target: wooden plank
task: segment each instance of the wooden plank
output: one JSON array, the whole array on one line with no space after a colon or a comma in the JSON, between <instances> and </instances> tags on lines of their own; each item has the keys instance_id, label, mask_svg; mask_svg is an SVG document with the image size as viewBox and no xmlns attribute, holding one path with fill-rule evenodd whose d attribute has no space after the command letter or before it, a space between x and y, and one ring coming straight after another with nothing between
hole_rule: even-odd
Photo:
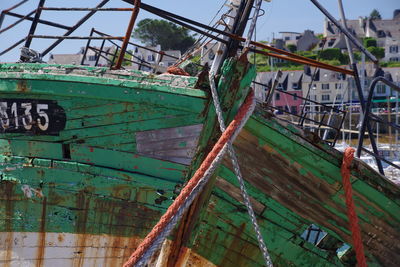
<instances>
[{"instance_id":1,"label":"wooden plank","mask_svg":"<svg viewBox=\"0 0 400 267\"><path fill-rule=\"evenodd\" d=\"M164 128L159 130L155 130L136 132L137 152L142 155L162 159L187 165L190 164L195 153L197 146L200 133L202 129L202 124L195 125L192 125L180 127L168 128Z\"/></svg>"}]
</instances>

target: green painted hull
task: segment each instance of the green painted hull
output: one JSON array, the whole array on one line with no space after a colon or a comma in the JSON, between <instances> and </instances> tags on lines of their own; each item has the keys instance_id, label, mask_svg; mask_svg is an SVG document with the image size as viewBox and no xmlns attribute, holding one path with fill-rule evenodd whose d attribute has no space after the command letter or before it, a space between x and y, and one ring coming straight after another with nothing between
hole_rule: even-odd
<instances>
[{"instance_id":1,"label":"green painted hull","mask_svg":"<svg viewBox=\"0 0 400 267\"><path fill-rule=\"evenodd\" d=\"M61 241L51 241L54 234L68 235L71 239L67 266L109 266L122 263L156 223L219 136L213 105L207 92L196 88L197 78L167 75L155 76L138 72L112 72L99 68L37 64L0 64L0 83L1 101L11 104L30 101L36 105L52 100L65 112L65 126L56 133L40 134L18 129L18 133L5 128L0 137L1 162L0 203L0 238L6 240L0 262L11 265L17 261L15 253L21 258L28 258L39 266L53 266L50 250L56 247L65 247ZM340 175L341 154L326 145L314 142L293 126L283 125L261 110L257 110L234 143L261 228L275 266L338 266L351 263L354 259L349 252L341 261L337 256L336 246L342 242L351 243ZM226 158L211 181L213 185L203 197L205 205L200 208L191 227L189 238L181 238L180 226L170 237L169 253L188 247L186 261L192 265L245 266L263 266L263 261L228 158ZM356 203L369 265L395 266L399 261L400 199L400 189L357 160L352 171ZM247 64L231 60L225 64L219 89L227 120L231 119L241 102L255 73ZM305 241L301 236L311 224L319 225L328 235L331 242L322 248ZM12 233L38 233L29 256L13 242ZM102 238L106 241L97 246L93 240ZM36 127L45 121L36 119ZM10 124L14 113L9 109ZM49 114L50 120L57 114Z\"/></svg>"}]
</instances>

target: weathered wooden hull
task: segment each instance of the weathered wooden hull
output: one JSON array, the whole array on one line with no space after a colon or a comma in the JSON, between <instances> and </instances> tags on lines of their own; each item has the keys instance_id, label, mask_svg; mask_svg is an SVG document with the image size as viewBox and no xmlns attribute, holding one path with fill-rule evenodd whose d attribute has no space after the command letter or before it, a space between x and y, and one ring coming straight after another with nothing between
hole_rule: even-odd
<instances>
[{"instance_id":1,"label":"weathered wooden hull","mask_svg":"<svg viewBox=\"0 0 400 267\"><path fill-rule=\"evenodd\" d=\"M259 109L251 118L234 143L241 167L256 212L274 263L279 266L319 266L355 264L353 251L349 249L350 258L339 260L337 250L343 243L352 244L347 217L340 168L342 160L342 154L325 144L316 140L295 127L278 122L269 114ZM363 162L355 160L352 167L352 183L357 213L359 217L363 241L369 266L396 266L400 260L400 246L398 242L400 235L400 188L375 172ZM237 205L242 201L229 157L225 159L219 173L212 199L213 205L203 221L205 225L211 215L216 220L224 221L231 227L228 236L232 236L232 254L252 246L256 250L256 244L244 205ZM311 224L317 225L328 233L325 244L313 245L300 237ZM227 228L223 227L215 229L215 224L200 226L214 236L223 235ZM263 265L260 256L250 258L259 260L248 266ZM241 261L238 254L232 263ZM213 257L211 251L207 256ZM221 242L220 246L227 245ZM245 255L249 255L247 249Z\"/></svg>"},{"instance_id":2,"label":"weathered wooden hull","mask_svg":"<svg viewBox=\"0 0 400 267\"><path fill-rule=\"evenodd\" d=\"M0 102L7 103L8 122L14 129L3 127L0 143L1 158L0 215L1 264L15 266L25 263L29 266L109 266L120 265L151 229L172 202L181 187L218 137L218 128L210 98L206 92L195 88L196 78L145 75L140 73L109 72L105 69L55 66L35 64L29 65L8 64L0 67ZM337 257L336 246L342 242L350 243L340 172L341 154L328 146L311 139L295 127L280 123L269 114L259 109L250 119L234 143L256 214L263 234L275 266L340 266L346 264ZM201 197L206 201L199 208L192 226L188 216L164 244L160 254L153 258L152 265L169 266L173 262L188 266L262 266L263 262L229 159L225 158L211 182L213 186ZM370 265L396 266L399 261L400 192L397 187L360 162L355 162L352 174L357 210L361 223L363 239ZM230 86L236 86L244 96L254 71L233 64L224 66L223 74L230 83L220 85L227 90L221 101L230 107L225 115L229 119L240 104L241 94L230 94ZM26 111L26 102L32 103L32 108L42 104L56 107L48 117L59 122L64 119L59 113L65 114L65 126L41 132L46 121L42 113L20 117L17 130L14 114ZM301 234L312 224L317 225L330 235L330 243L319 247L305 241ZM190 229L190 239L181 234L181 229ZM233 68L243 71L235 78ZM31 128L25 123L36 121ZM179 252L178 259L171 257Z\"/></svg>"},{"instance_id":3,"label":"weathered wooden hull","mask_svg":"<svg viewBox=\"0 0 400 267\"><path fill-rule=\"evenodd\" d=\"M203 91L193 88L197 79L168 75L155 77L137 72L100 73L107 69L64 67L58 66L9 64L2 68L0 83L2 110L1 158L0 207L0 229L3 248L1 261L5 265L14 266L25 260L34 266L53 266L58 261L57 254L52 261L53 247L63 254L64 266L103 266L121 265L131 251L148 232L170 204L178 189L183 184L196 148L206 114L207 100ZM68 235L68 247L64 246L54 238L58 236ZM96 250L91 244L99 237L103 247ZM42 114L33 112L38 105L47 105ZM25 115L26 103L30 106L29 115ZM24 232L29 240L24 243ZM113 245L119 239L123 243ZM55 123L62 126L51 128ZM64 117L64 122L60 123L60 117ZM45 123L50 125L43 131Z\"/></svg>"}]
</instances>

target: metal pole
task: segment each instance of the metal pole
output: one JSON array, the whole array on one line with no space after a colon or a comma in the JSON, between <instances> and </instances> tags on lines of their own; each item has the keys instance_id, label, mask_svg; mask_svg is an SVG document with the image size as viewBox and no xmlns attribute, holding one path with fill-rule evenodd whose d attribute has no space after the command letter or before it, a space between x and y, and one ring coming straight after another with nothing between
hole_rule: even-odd
<instances>
[{"instance_id":1,"label":"metal pole","mask_svg":"<svg viewBox=\"0 0 400 267\"><path fill-rule=\"evenodd\" d=\"M8 26L1 30L0 29L0 34L12 28L20 23L31 15L35 13L35 10L32 11L26 15L21 17L21 18L12 24Z\"/></svg>"},{"instance_id":2,"label":"metal pole","mask_svg":"<svg viewBox=\"0 0 400 267\"><path fill-rule=\"evenodd\" d=\"M29 0L22 0L22 1L11 7L2 11L0 17L0 30L5 16L7 14L12 10L27 2Z\"/></svg>"},{"instance_id":3,"label":"metal pole","mask_svg":"<svg viewBox=\"0 0 400 267\"><path fill-rule=\"evenodd\" d=\"M64 36L68 36L72 33L82 24L97 12L95 10L90 12L86 15L80 20L64 34ZM48 53L65 39L59 39L42 52L41 55L44 56ZM95 8L99 8L103 6L110 1L108 0L104 0Z\"/></svg>"},{"instance_id":4,"label":"metal pole","mask_svg":"<svg viewBox=\"0 0 400 267\"><path fill-rule=\"evenodd\" d=\"M274 78L274 79L273 83L270 89L270 91L265 102L268 106L273 98L274 100L274 93L276 88L279 83L279 79L280 79L282 75L282 71L280 70L279 69Z\"/></svg>"},{"instance_id":5,"label":"metal pole","mask_svg":"<svg viewBox=\"0 0 400 267\"><path fill-rule=\"evenodd\" d=\"M118 45L111 61L111 68L114 64L114 62L119 49Z\"/></svg>"},{"instance_id":6,"label":"metal pole","mask_svg":"<svg viewBox=\"0 0 400 267\"><path fill-rule=\"evenodd\" d=\"M395 124L398 125L399 125L399 117L398 119L399 111L399 93L400 92L396 91L396 97L395 114ZM396 128L395 133L395 140L396 150L398 147L398 136L399 138L398 134L398 130Z\"/></svg>"},{"instance_id":7,"label":"metal pole","mask_svg":"<svg viewBox=\"0 0 400 267\"><path fill-rule=\"evenodd\" d=\"M106 40L103 40L102 45L101 43L100 51L96 59L95 66L97 66L101 55L103 51L104 45Z\"/></svg>"},{"instance_id":8,"label":"metal pole","mask_svg":"<svg viewBox=\"0 0 400 267\"><path fill-rule=\"evenodd\" d=\"M210 70L210 72L214 72L215 74L219 74L218 73L223 61L227 54L227 49L228 45L230 45L232 41L230 37L224 35L223 40L227 42L220 42L218 45L215 57L212 63ZM228 20L225 27L225 31L230 33L234 33L233 32L238 22L238 17L240 16L239 12L240 6L244 4L242 3L239 5L232 0L230 2L230 8L228 16L227 14ZM213 49L212 47L209 49Z\"/></svg>"},{"instance_id":9,"label":"metal pole","mask_svg":"<svg viewBox=\"0 0 400 267\"><path fill-rule=\"evenodd\" d=\"M253 33L255 29L258 16L259 16L259 12L261 8L262 0L258 0L256 3L255 8L255 10L253 14L252 22L251 22L249 30L248 29L247 39L245 43L245 50L248 46L249 47L252 37Z\"/></svg>"},{"instance_id":10,"label":"metal pole","mask_svg":"<svg viewBox=\"0 0 400 267\"><path fill-rule=\"evenodd\" d=\"M27 38L25 36L24 38L20 40L8 48L4 50L1 53L0 51L0 56L1 56L13 49L20 44L24 42Z\"/></svg>"},{"instance_id":11,"label":"metal pole","mask_svg":"<svg viewBox=\"0 0 400 267\"><path fill-rule=\"evenodd\" d=\"M56 23L50 21L38 19L38 23L47 25L63 29L68 30L72 27ZM19 18L23 18L24 20L28 20L32 21L35 19L29 16L24 16L16 13L10 12L8 12L7 15ZM32 12L32 13L33 14L35 11Z\"/></svg>"},{"instance_id":12,"label":"metal pole","mask_svg":"<svg viewBox=\"0 0 400 267\"><path fill-rule=\"evenodd\" d=\"M40 0L40 1L37 8L36 13L34 17L34 19L31 25L27 39L25 43L25 47L29 48L31 44L32 40L32 36L34 33L36 29L41 13L42 10L41 9L43 6L45 2L45 0ZM20 59L22 60L22 56Z\"/></svg>"},{"instance_id":13,"label":"metal pole","mask_svg":"<svg viewBox=\"0 0 400 267\"><path fill-rule=\"evenodd\" d=\"M121 47L120 55L119 56L117 60L117 62L115 66L115 69L120 69L122 65L122 63L124 59L125 54L132 32L136 19L140 10L140 8L141 0L135 0L134 5L135 6L132 13L123 43Z\"/></svg>"},{"instance_id":14,"label":"metal pole","mask_svg":"<svg viewBox=\"0 0 400 267\"><path fill-rule=\"evenodd\" d=\"M378 61L374 55L373 55L359 43L359 42L346 28L342 27L338 21L316 0L310 0L324 15L342 31L353 43L356 46L372 60L372 61L377 62L379 62Z\"/></svg>"},{"instance_id":15,"label":"metal pole","mask_svg":"<svg viewBox=\"0 0 400 267\"><path fill-rule=\"evenodd\" d=\"M351 64L355 63L354 57L350 42L346 34L344 37L345 39L346 45L348 52ZM341 16L343 28L347 29L347 25L344 11L343 7L342 0L338 0L339 7L339 11Z\"/></svg>"},{"instance_id":16,"label":"metal pole","mask_svg":"<svg viewBox=\"0 0 400 267\"><path fill-rule=\"evenodd\" d=\"M87 55L88 48L90 45L91 39L88 39L83 55L81 62L81 65L84 65L84 62L86 58L86 53ZM92 28L90 33L90 37L92 37L94 32L94 28Z\"/></svg>"},{"instance_id":17,"label":"metal pole","mask_svg":"<svg viewBox=\"0 0 400 267\"><path fill-rule=\"evenodd\" d=\"M400 91L400 87L389 81L383 77L377 77L372 81L370 86L369 89L369 93L368 97L364 111L363 121L361 127L360 127L358 144L357 153L357 157L360 157L361 153L361 149L363 144L363 137L365 130L365 128L367 128L370 139L371 145L376 156L377 154L378 156L378 151L372 131L369 127L370 127L369 121L368 119L370 111L372 100L373 95L375 87L378 82L382 82L389 86L393 89L397 91L397 92ZM378 167L380 173L384 175L384 173L381 161L381 160L375 156Z\"/></svg>"}]
</instances>

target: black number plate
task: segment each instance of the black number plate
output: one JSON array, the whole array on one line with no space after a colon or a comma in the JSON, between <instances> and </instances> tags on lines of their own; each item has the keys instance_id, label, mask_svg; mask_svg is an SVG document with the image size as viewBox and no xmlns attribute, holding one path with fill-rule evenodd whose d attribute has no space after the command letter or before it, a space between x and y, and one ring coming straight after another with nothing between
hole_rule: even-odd
<instances>
[{"instance_id":1,"label":"black number plate","mask_svg":"<svg viewBox=\"0 0 400 267\"><path fill-rule=\"evenodd\" d=\"M66 117L64 109L58 105L56 101L49 100L27 99L0 99L0 131L4 133L26 133L38 135L58 135L60 131L65 128L66 121Z\"/></svg>"}]
</instances>

